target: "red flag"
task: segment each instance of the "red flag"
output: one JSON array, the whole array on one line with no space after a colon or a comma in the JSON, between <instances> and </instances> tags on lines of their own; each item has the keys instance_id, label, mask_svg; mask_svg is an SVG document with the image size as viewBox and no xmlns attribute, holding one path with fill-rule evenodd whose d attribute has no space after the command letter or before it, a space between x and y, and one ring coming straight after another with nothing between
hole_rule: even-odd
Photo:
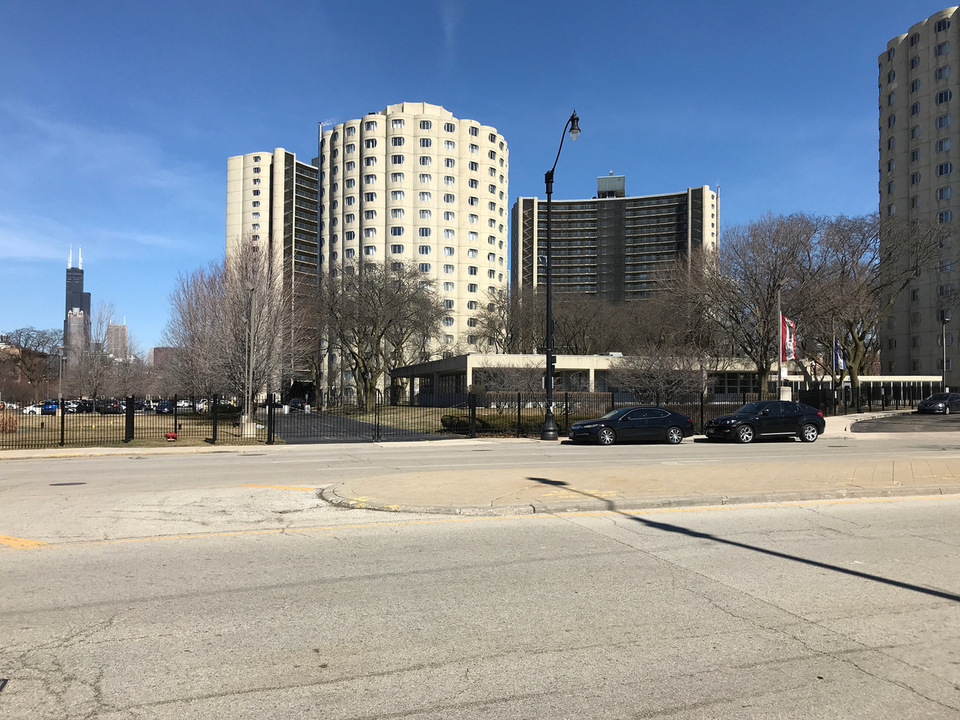
<instances>
[{"instance_id":1,"label":"red flag","mask_svg":"<svg viewBox=\"0 0 960 720\"><path fill-rule=\"evenodd\" d=\"M795 328L795 323L781 314L781 361L793 360L797 360Z\"/></svg>"}]
</instances>

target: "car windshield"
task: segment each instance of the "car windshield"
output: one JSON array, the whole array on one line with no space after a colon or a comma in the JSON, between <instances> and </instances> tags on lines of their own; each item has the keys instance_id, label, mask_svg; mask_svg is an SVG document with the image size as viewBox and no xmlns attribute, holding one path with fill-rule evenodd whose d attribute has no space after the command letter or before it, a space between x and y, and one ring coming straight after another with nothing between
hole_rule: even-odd
<instances>
[{"instance_id":1,"label":"car windshield","mask_svg":"<svg viewBox=\"0 0 960 720\"><path fill-rule=\"evenodd\" d=\"M609 419L614 417L620 414L624 410L620 409L616 409L610 411L599 418L600 419Z\"/></svg>"},{"instance_id":2,"label":"car windshield","mask_svg":"<svg viewBox=\"0 0 960 720\"><path fill-rule=\"evenodd\" d=\"M928 401L936 402L940 402L944 401L948 399L948 394L944 393L937 393L932 395L927 398Z\"/></svg>"}]
</instances>

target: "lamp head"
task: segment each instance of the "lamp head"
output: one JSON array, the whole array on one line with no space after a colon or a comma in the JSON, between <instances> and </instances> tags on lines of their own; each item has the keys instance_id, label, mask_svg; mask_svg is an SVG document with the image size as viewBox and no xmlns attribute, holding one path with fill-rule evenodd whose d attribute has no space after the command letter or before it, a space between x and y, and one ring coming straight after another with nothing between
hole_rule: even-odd
<instances>
[{"instance_id":1,"label":"lamp head","mask_svg":"<svg viewBox=\"0 0 960 720\"><path fill-rule=\"evenodd\" d=\"M579 119L575 111L574 111L569 120L570 124L570 128L569 133L572 140L575 141L580 137Z\"/></svg>"}]
</instances>

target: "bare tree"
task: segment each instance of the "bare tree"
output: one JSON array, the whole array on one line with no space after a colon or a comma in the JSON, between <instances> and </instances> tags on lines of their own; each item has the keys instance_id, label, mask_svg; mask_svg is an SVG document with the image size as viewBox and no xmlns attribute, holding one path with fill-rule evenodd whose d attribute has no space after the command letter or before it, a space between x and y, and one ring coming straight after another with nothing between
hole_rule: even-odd
<instances>
[{"instance_id":1,"label":"bare tree","mask_svg":"<svg viewBox=\"0 0 960 720\"><path fill-rule=\"evenodd\" d=\"M391 369L410 362L428 359L431 354L431 339L439 335L445 310L432 282L415 268L407 268L399 264L389 266L371 263L346 266L342 275L324 277L318 296L318 316L332 347L338 349L345 364L352 371L360 405L370 408L374 402L377 388Z\"/></svg>"},{"instance_id":2,"label":"bare tree","mask_svg":"<svg viewBox=\"0 0 960 720\"><path fill-rule=\"evenodd\" d=\"M72 349L69 356L70 361L66 369L64 378L69 394L94 398L101 398L107 395L116 396L118 389L115 382L114 361L105 351L108 327L112 324L116 313L114 306L110 303L101 303L93 311L90 324L91 340L89 347Z\"/></svg>"},{"instance_id":3,"label":"bare tree","mask_svg":"<svg viewBox=\"0 0 960 720\"><path fill-rule=\"evenodd\" d=\"M766 381L778 353L779 323L777 303L778 293L799 297L806 297L805 280L797 271L812 247L822 224L819 219L798 214L789 216L767 216L747 226L731 227L723 236L715 269L709 266L702 268L693 279L696 294L706 314L725 333L734 349L745 356L753 363L761 396L766 394Z\"/></svg>"},{"instance_id":4,"label":"bare tree","mask_svg":"<svg viewBox=\"0 0 960 720\"><path fill-rule=\"evenodd\" d=\"M245 397L244 407L252 414L254 405L252 399L267 389L278 389L289 377L290 368L301 364L306 345L299 319L292 311L290 290L282 283L279 271L252 242L246 242L223 263L216 263L179 277L171 298L171 313L163 335L165 343L179 349L169 369L177 391L198 395L229 394Z\"/></svg>"},{"instance_id":5,"label":"bare tree","mask_svg":"<svg viewBox=\"0 0 960 720\"><path fill-rule=\"evenodd\" d=\"M889 311L895 300L917 276L935 266L948 243L949 231L942 225L926 222L908 222L894 218L879 219L876 214L856 217L839 216L825 221L797 271L804 293L790 292L785 298L792 314L802 322L811 343L820 348L822 352L807 354L811 361L832 374L832 349L834 337L846 353L847 367L856 398L860 378L875 362L879 352L878 333L881 320ZM816 302L807 302L807 298L816 298Z\"/></svg>"},{"instance_id":6,"label":"bare tree","mask_svg":"<svg viewBox=\"0 0 960 720\"><path fill-rule=\"evenodd\" d=\"M44 382L56 377L59 365L51 362L51 356L59 353L62 343L63 333L59 330L41 330L30 327L13 329L4 333L13 351L7 354L7 360L34 388L39 388Z\"/></svg>"}]
</instances>

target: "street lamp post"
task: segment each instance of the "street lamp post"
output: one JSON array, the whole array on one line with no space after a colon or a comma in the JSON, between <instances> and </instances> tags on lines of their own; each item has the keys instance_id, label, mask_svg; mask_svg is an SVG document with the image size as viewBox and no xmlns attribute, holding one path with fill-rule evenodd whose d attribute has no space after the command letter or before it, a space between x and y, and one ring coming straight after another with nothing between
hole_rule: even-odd
<instances>
[{"instance_id":1,"label":"street lamp post","mask_svg":"<svg viewBox=\"0 0 960 720\"><path fill-rule=\"evenodd\" d=\"M946 354L947 340L945 331L947 323L949 323L951 319L947 314L945 310L941 313L942 331L941 335L942 353L942 376L941 387L942 391L947 392L948 388L945 386L946 372L947 368L946 363Z\"/></svg>"},{"instance_id":2,"label":"street lamp post","mask_svg":"<svg viewBox=\"0 0 960 720\"><path fill-rule=\"evenodd\" d=\"M552 299L552 198L554 171L559 158L565 136L569 127L570 136L573 141L577 140L580 134L579 119L575 110L565 125L555 161L552 168L545 173L545 185L547 202L546 229L545 273L546 287L546 373L545 378L546 410L540 436L541 440L557 440L559 436L553 410L554 390L554 374L556 358L554 351L554 329Z\"/></svg>"}]
</instances>

